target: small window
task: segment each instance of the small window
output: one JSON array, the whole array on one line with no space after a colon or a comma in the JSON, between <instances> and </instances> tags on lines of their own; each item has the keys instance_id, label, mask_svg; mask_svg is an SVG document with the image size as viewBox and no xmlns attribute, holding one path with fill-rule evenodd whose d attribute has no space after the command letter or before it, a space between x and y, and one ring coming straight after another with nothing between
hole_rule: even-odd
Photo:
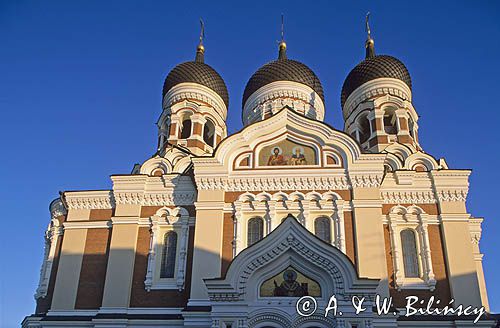
<instances>
[{"instance_id":1,"label":"small window","mask_svg":"<svg viewBox=\"0 0 500 328\"><path fill-rule=\"evenodd\" d=\"M162 256L161 269L160 278L174 278L175 266L176 259L177 237L177 233L173 231L169 231L171 232L166 233L164 238L164 242Z\"/></svg>"},{"instance_id":2,"label":"small window","mask_svg":"<svg viewBox=\"0 0 500 328\"><path fill-rule=\"evenodd\" d=\"M321 217L316 219L314 223L315 229L315 235L319 238L328 243L331 243L331 234L330 219L326 217Z\"/></svg>"},{"instance_id":3,"label":"small window","mask_svg":"<svg viewBox=\"0 0 500 328\"><path fill-rule=\"evenodd\" d=\"M384 113L384 129L387 134L391 134L392 135L397 134L397 124L396 119L397 121L397 117L395 114L395 110L393 109L386 109Z\"/></svg>"},{"instance_id":4,"label":"small window","mask_svg":"<svg viewBox=\"0 0 500 328\"><path fill-rule=\"evenodd\" d=\"M408 119L409 133L412 138L415 138L414 133L414 131L415 125L413 120L410 116Z\"/></svg>"},{"instance_id":5,"label":"small window","mask_svg":"<svg viewBox=\"0 0 500 328\"><path fill-rule=\"evenodd\" d=\"M401 232L401 239L403 258L404 269L405 277L410 278L419 278L419 268L417 248L416 240L414 231L410 229L406 229Z\"/></svg>"},{"instance_id":6,"label":"small window","mask_svg":"<svg viewBox=\"0 0 500 328\"><path fill-rule=\"evenodd\" d=\"M257 218L253 218L248 221L247 242L248 246L250 246L257 242L263 238L263 219L259 217L255 217Z\"/></svg>"},{"instance_id":7,"label":"small window","mask_svg":"<svg viewBox=\"0 0 500 328\"><path fill-rule=\"evenodd\" d=\"M204 123L203 139L208 146L214 147L215 135L215 127L214 123L210 120L207 120L205 124Z\"/></svg>"},{"instance_id":8,"label":"small window","mask_svg":"<svg viewBox=\"0 0 500 328\"><path fill-rule=\"evenodd\" d=\"M361 144L365 143L369 139L371 135L371 131L370 122L366 115L364 115L364 116L360 118L358 122L359 124L359 141Z\"/></svg>"},{"instance_id":9,"label":"small window","mask_svg":"<svg viewBox=\"0 0 500 328\"><path fill-rule=\"evenodd\" d=\"M191 129L192 123L190 119L191 118L188 118L183 120L182 125L180 138L182 139L186 139L190 137L191 135Z\"/></svg>"}]
</instances>

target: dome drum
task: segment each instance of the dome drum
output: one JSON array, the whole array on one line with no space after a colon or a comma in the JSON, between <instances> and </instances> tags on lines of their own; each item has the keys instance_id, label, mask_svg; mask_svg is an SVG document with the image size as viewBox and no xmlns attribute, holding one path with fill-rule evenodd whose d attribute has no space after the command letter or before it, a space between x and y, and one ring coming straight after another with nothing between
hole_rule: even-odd
<instances>
[{"instance_id":1,"label":"dome drum","mask_svg":"<svg viewBox=\"0 0 500 328\"><path fill-rule=\"evenodd\" d=\"M393 96L405 101L411 102L412 98L412 91L407 85L407 84L400 80L392 78L378 78L367 82L355 89L344 102L342 109L344 120L348 120L357 110L360 104L364 103L365 101L387 95Z\"/></svg>"},{"instance_id":2,"label":"dome drum","mask_svg":"<svg viewBox=\"0 0 500 328\"><path fill-rule=\"evenodd\" d=\"M173 87L164 95L163 104L164 111L169 111L171 106L182 101L199 101L213 108L218 116L224 121L227 119L227 109L226 104L219 94L218 94L213 90L203 85L195 83L184 82L176 85Z\"/></svg>"},{"instance_id":3,"label":"dome drum","mask_svg":"<svg viewBox=\"0 0 500 328\"><path fill-rule=\"evenodd\" d=\"M243 111L242 119L245 126L256 121L264 119L280 110L285 106L287 106L308 117L319 120L323 120L324 116L324 95L323 88L319 79L316 75L309 67L302 63L294 60L288 59L286 53L286 44L282 41L279 48L279 56L277 60L267 63L256 71L249 80L245 88L242 101Z\"/></svg>"},{"instance_id":4,"label":"dome drum","mask_svg":"<svg viewBox=\"0 0 500 328\"><path fill-rule=\"evenodd\" d=\"M348 75L344 82L341 93L341 105L344 108L348 99L357 89L365 84L365 83L383 78L386 79L392 79L400 81L407 86L400 89L410 90L410 92L406 91L407 97L411 92L412 84L410 75L405 65L401 61L394 57L385 55L379 55L377 56L369 57L354 67ZM387 93L389 93L389 87L387 87Z\"/></svg>"},{"instance_id":5,"label":"dome drum","mask_svg":"<svg viewBox=\"0 0 500 328\"><path fill-rule=\"evenodd\" d=\"M307 117L322 121L324 118L325 111L324 104L321 97L312 89L304 84L288 81L277 81L268 84L260 88L251 95L245 103L242 115L243 123L245 126L264 119L276 113L286 106Z\"/></svg>"}]
</instances>

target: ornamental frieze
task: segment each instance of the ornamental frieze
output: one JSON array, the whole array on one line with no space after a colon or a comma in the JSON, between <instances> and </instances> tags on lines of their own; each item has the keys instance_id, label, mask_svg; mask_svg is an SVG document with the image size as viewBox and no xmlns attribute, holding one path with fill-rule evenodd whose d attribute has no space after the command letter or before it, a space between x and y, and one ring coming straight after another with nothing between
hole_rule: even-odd
<instances>
[{"instance_id":1,"label":"ornamental frieze","mask_svg":"<svg viewBox=\"0 0 500 328\"><path fill-rule=\"evenodd\" d=\"M287 190L343 190L350 189L347 178L345 177L280 177L258 178L238 178L234 179L226 178L198 178L196 181L198 188L202 190L214 190L235 191L262 190L274 191Z\"/></svg>"}]
</instances>

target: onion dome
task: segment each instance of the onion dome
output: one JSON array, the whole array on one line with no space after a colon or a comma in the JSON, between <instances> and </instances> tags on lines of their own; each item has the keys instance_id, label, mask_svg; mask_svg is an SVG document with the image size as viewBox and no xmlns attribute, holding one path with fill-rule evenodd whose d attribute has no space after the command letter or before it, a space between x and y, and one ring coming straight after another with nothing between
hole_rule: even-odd
<instances>
[{"instance_id":1,"label":"onion dome","mask_svg":"<svg viewBox=\"0 0 500 328\"><path fill-rule=\"evenodd\" d=\"M229 105L229 98L227 88L225 82L215 69L204 63L204 52L205 50L201 42L197 49L196 57L194 61L185 62L178 65L169 73L165 80L163 88L163 98L167 92L175 86L182 83L196 83L208 87L220 96L228 109Z\"/></svg>"},{"instance_id":2,"label":"onion dome","mask_svg":"<svg viewBox=\"0 0 500 328\"><path fill-rule=\"evenodd\" d=\"M279 48L279 56L277 60L267 63L256 71L249 80L245 88L242 101L243 106L251 95L260 88L273 82L280 81L289 81L303 84L314 90L324 103L324 95L323 88L320 81L314 72L309 67L302 63L294 60L288 59L286 55L286 44L282 41Z\"/></svg>"},{"instance_id":3,"label":"onion dome","mask_svg":"<svg viewBox=\"0 0 500 328\"><path fill-rule=\"evenodd\" d=\"M397 79L405 83L411 91L412 86L411 82L411 78L407 68L401 61L394 57L386 55L375 55L374 40L371 38L369 26L367 21L366 27L368 35L365 46L366 50L366 58L351 70L344 82L341 93L341 101L342 107L349 96L359 87L365 83L380 78L392 78Z\"/></svg>"}]
</instances>

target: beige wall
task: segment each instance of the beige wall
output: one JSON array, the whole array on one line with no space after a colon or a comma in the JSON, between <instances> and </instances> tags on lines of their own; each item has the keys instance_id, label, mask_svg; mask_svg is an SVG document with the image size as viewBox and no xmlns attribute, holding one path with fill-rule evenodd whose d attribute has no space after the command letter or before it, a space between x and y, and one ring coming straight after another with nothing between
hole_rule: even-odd
<instances>
[{"instance_id":1,"label":"beige wall","mask_svg":"<svg viewBox=\"0 0 500 328\"><path fill-rule=\"evenodd\" d=\"M380 199L380 191L376 188L353 188L354 202L353 215L358 272L360 277L381 279L377 292L384 297L389 296L385 248L384 232L382 219L382 207Z\"/></svg>"},{"instance_id":2,"label":"beige wall","mask_svg":"<svg viewBox=\"0 0 500 328\"><path fill-rule=\"evenodd\" d=\"M69 310L73 310L75 306L81 268L82 260L84 252L87 232L87 229L66 229L64 233L61 254L58 267L57 275L51 309L52 311Z\"/></svg>"},{"instance_id":3,"label":"beige wall","mask_svg":"<svg viewBox=\"0 0 500 328\"><path fill-rule=\"evenodd\" d=\"M213 278L220 277L221 273L222 246L223 236L223 226L224 216L222 208L222 203L224 199L224 192L217 190L200 190L198 196L196 223L193 259L192 277L191 300L197 300L208 299L203 278Z\"/></svg>"},{"instance_id":4,"label":"beige wall","mask_svg":"<svg viewBox=\"0 0 500 328\"><path fill-rule=\"evenodd\" d=\"M476 264L473 257L473 251L468 223L466 220L458 221L445 219L442 224L445 250L449 274L450 285L452 296L455 300L455 304L460 304L476 306L481 306L481 298L476 268Z\"/></svg>"},{"instance_id":5,"label":"beige wall","mask_svg":"<svg viewBox=\"0 0 500 328\"><path fill-rule=\"evenodd\" d=\"M117 224L113 224L110 248L103 298L102 307L115 308L124 308L129 307L131 286L135 256L135 252L137 240L138 224Z\"/></svg>"}]
</instances>

